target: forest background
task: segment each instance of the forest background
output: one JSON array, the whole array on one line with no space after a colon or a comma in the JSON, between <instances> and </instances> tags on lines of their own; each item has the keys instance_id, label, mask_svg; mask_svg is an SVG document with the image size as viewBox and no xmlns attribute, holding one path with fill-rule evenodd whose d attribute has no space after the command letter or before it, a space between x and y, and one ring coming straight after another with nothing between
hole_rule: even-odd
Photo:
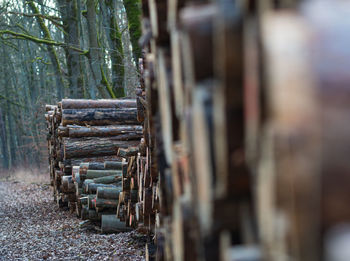
<instances>
[{"instance_id":1,"label":"forest background","mask_svg":"<svg viewBox=\"0 0 350 261\"><path fill-rule=\"evenodd\" d=\"M34 1L20 0L0 0L0 153L0 170L31 166L39 169L46 165L46 129L44 117L44 104L55 104L63 98L105 98L134 97L136 88L138 84L138 60L141 55L141 50L138 43L141 33L140 17L141 11L141 5L140 0L38 0Z\"/></svg>"}]
</instances>

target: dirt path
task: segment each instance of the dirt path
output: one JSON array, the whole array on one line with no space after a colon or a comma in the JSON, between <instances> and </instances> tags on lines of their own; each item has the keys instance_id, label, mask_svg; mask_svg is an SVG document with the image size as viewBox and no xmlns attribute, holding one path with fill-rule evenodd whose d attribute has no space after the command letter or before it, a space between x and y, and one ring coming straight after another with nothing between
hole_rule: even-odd
<instances>
[{"instance_id":1,"label":"dirt path","mask_svg":"<svg viewBox=\"0 0 350 261\"><path fill-rule=\"evenodd\" d=\"M50 188L46 186L8 182L0 182L0 260L116 260L144 260L143 256L144 252L144 244L143 237L134 232L108 235L100 235L93 231L89 231L79 228L79 220L66 211L58 210L56 206L52 201Z\"/></svg>"}]
</instances>

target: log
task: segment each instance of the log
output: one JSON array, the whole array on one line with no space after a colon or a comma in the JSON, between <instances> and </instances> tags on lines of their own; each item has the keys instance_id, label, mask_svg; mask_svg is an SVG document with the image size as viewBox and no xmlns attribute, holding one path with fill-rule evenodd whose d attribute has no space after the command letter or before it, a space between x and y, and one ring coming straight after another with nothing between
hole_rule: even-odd
<instances>
[{"instance_id":1,"label":"log","mask_svg":"<svg viewBox=\"0 0 350 261\"><path fill-rule=\"evenodd\" d=\"M91 195L83 197L81 197L79 199L81 204L83 205L87 205L89 200L89 196L93 196Z\"/></svg>"},{"instance_id":2,"label":"log","mask_svg":"<svg viewBox=\"0 0 350 261\"><path fill-rule=\"evenodd\" d=\"M118 183L122 184L121 183L122 178L121 175L110 175L112 176L108 176L96 178L93 179L94 183L105 184L111 184Z\"/></svg>"},{"instance_id":3,"label":"log","mask_svg":"<svg viewBox=\"0 0 350 261\"><path fill-rule=\"evenodd\" d=\"M63 99L60 104L60 108L63 109L76 109L97 108L116 108L114 109L121 108L136 108L136 99L114 99L116 100L106 99L93 100L85 99ZM49 106L51 105L46 105Z\"/></svg>"},{"instance_id":4,"label":"log","mask_svg":"<svg viewBox=\"0 0 350 261\"><path fill-rule=\"evenodd\" d=\"M92 209L96 208L95 207L94 201L96 197L95 195L89 195L88 198L88 203L87 205L89 210Z\"/></svg>"},{"instance_id":5,"label":"log","mask_svg":"<svg viewBox=\"0 0 350 261\"><path fill-rule=\"evenodd\" d=\"M103 126L83 126L69 125L65 127L61 125L58 130L58 137L69 137L73 138L88 137L100 137L117 136L121 140L125 140L140 139L142 136L142 126L138 125L132 126L134 125L128 126L130 125L122 126L117 125Z\"/></svg>"},{"instance_id":6,"label":"log","mask_svg":"<svg viewBox=\"0 0 350 261\"><path fill-rule=\"evenodd\" d=\"M111 169L118 170L122 170L123 164L127 164L128 163L124 163L121 161L105 161L104 164L105 169Z\"/></svg>"},{"instance_id":7,"label":"log","mask_svg":"<svg viewBox=\"0 0 350 261\"><path fill-rule=\"evenodd\" d=\"M122 176L122 171L118 170L87 170L86 178L88 179L92 179L97 178L109 176Z\"/></svg>"},{"instance_id":8,"label":"log","mask_svg":"<svg viewBox=\"0 0 350 261\"><path fill-rule=\"evenodd\" d=\"M123 232L127 232L133 230L130 228L126 227L124 222L122 222L114 215L102 215L101 227L102 233L108 233Z\"/></svg>"},{"instance_id":9,"label":"log","mask_svg":"<svg viewBox=\"0 0 350 261\"><path fill-rule=\"evenodd\" d=\"M81 219L83 220L87 220L89 217L89 210L87 206L88 205L82 205L81 212Z\"/></svg>"},{"instance_id":10,"label":"log","mask_svg":"<svg viewBox=\"0 0 350 261\"><path fill-rule=\"evenodd\" d=\"M53 111L56 109L57 109L57 105L47 105L49 104L45 105L45 110L46 112Z\"/></svg>"},{"instance_id":11,"label":"log","mask_svg":"<svg viewBox=\"0 0 350 261\"><path fill-rule=\"evenodd\" d=\"M89 209L88 212L88 219L92 221L99 221L101 220L101 216L97 213L95 209Z\"/></svg>"},{"instance_id":12,"label":"log","mask_svg":"<svg viewBox=\"0 0 350 261\"><path fill-rule=\"evenodd\" d=\"M87 162L89 163L84 162L80 164L79 173L84 176L85 175L86 175L88 169L95 170L104 170L104 163L102 162Z\"/></svg>"},{"instance_id":13,"label":"log","mask_svg":"<svg viewBox=\"0 0 350 261\"><path fill-rule=\"evenodd\" d=\"M95 206L95 208L101 208L114 209L116 210L118 203L118 201L114 199L103 199L95 197L97 198L94 200Z\"/></svg>"},{"instance_id":14,"label":"log","mask_svg":"<svg viewBox=\"0 0 350 261\"><path fill-rule=\"evenodd\" d=\"M62 163L64 167L78 166L82 163L96 162L115 161L121 161L122 159L122 158L115 156L112 155L108 156L98 156L78 158L64 159Z\"/></svg>"},{"instance_id":15,"label":"log","mask_svg":"<svg viewBox=\"0 0 350 261\"><path fill-rule=\"evenodd\" d=\"M79 125L83 126L88 125L138 125L139 123L137 120L137 108L129 108L125 109L66 109L62 111L62 126L73 125Z\"/></svg>"},{"instance_id":16,"label":"log","mask_svg":"<svg viewBox=\"0 0 350 261\"><path fill-rule=\"evenodd\" d=\"M110 187L112 188L117 187L115 185L111 184L102 184L90 183L87 185L86 192L89 194L96 194L97 188L102 187Z\"/></svg>"},{"instance_id":17,"label":"log","mask_svg":"<svg viewBox=\"0 0 350 261\"><path fill-rule=\"evenodd\" d=\"M119 193L122 191L120 187L111 188L107 187L100 187L97 189L96 196L99 199L113 199L118 200L119 198Z\"/></svg>"},{"instance_id":18,"label":"log","mask_svg":"<svg viewBox=\"0 0 350 261\"><path fill-rule=\"evenodd\" d=\"M75 193L75 188L72 178L72 176L63 176L62 179L61 191L64 193Z\"/></svg>"},{"instance_id":19,"label":"log","mask_svg":"<svg viewBox=\"0 0 350 261\"><path fill-rule=\"evenodd\" d=\"M136 147L120 148L119 147L117 155L121 157L125 157L125 158L127 157L136 156L139 151L139 147L137 145Z\"/></svg>"},{"instance_id":20,"label":"log","mask_svg":"<svg viewBox=\"0 0 350 261\"><path fill-rule=\"evenodd\" d=\"M64 159L78 158L91 157L97 157L115 155L118 151L119 148L126 148L130 146L134 146L138 145L139 141L121 141L114 137L109 138L64 138L63 144L64 148Z\"/></svg>"},{"instance_id":21,"label":"log","mask_svg":"<svg viewBox=\"0 0 350 261\"><path fill-rule=\"evenodd\" d=\"M89 183L93 183L94 181L91 179L85 179L82 185L83 192L86 192L87 191L87 187Z\"/></svg>"}]
</instances>

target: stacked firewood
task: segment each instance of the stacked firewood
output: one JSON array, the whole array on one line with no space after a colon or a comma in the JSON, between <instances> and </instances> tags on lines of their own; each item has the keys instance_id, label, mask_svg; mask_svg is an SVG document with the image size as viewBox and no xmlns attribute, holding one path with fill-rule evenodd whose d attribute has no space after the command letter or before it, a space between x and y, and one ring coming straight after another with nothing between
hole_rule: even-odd
<instances>
[{"instance_id":1,"label":"stacked firewood","mask_svg":"<svg viewBox=\"0 0 350 261\"><path fill-rule=\"evenodd\" d=\"M123 176L126 176L127 164L124 158L132 151L138 151L142 134L142 128L137 119L136 99L106 100L82 100L64 99L56 106L46 105L47 114L49 163L51 181L53 188L54 199L60 207L68 207L71 212L76 212L79 217L102 223L102 232L111 232L117 228L123 230L116 217L119 195L122 190Z\"/></svg>"},{"instance_id":2,"label":"stacked firewood","mask_svg":"<svg viewBox=\"0 0 350 261\"><path fill-rule=\"evenodd\" d=\"M57 106L47 106L48 140L50 172L57 202L75 209L81 218L102 222L102 231L122 231L130 228L141 228L152 236L146 247L146 260L290 260L345 260L341 255L348 255L348 246L350 214L347 206L350 196L347 152L349 148L347 121L350 109L348 99L350 58L346 43L350 43L348 33L350 25L342 16L349 5L343 1L246 1L245 5L238 1L146 0L142 2L143 16L143 37L139 40L145 53L138 66L141 77L136 100L115 100L106 102L64 100Z\"/></svg>"},{"instance_id":3,"label":"stacked firewood","mask_svg":"<svg viewBox=\"0 0 350 261\"><path fill-rule=\"evenodd\" d=\"M348 244L350 213L347 203L350 198L349 163L346 152L349 147L347 120L350 108L347 98L349 94L349 54L346 43L350 42L347 32L350 26L344 15L350 4L343 1L257 1L245 1L147 0L143 2L143 37L139 40L144 49L144 58L139 66L142 77L138 95L139 116L143 119L146 151L136 156L136 171L129 174L130 182L137 182L139 201L130 208L129 222L137 220L154 234L156 250L149 243L146 247L146 260L291 260L349 260Z\"/></svg>"}]
</instances>

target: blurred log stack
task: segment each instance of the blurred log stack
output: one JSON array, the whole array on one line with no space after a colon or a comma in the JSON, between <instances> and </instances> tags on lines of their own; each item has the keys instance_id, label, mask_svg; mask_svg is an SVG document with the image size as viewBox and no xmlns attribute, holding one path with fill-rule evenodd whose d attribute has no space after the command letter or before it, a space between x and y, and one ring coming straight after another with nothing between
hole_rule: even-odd
<instances>
[{"instance_id":1,"label":"blurred log stack","mask_svg":"<svg viewBox=\"0 0 350 261\"><path fill-rule=\"evenodd\" d=\"M348 248L350 235L350 182L348 173L350 166L348 158L350 125L347 119L350 114L349 98L350 45L348 12L350 5L347 1L329 0L291 1L287 0L247 1L219 0L142 0L143 35L139 41L144 51L138 67L141 77L136 100L116 100L102 101L64 100L56 106L47 105L48 140L50 172L56 199L59 204L69 204L83 219L102 220L102 231L122 231L132 227L147 232L152 238L146 246L146 260L194 261L302 260L350 260Z\"/></svg>"},{"instance_id":2,"label":"blurred log stack","mask_svg":"<svg viewBox=\"0 0 350 261\"><path fill-rule=\"evenodd\" d=\"M54 198L59 207L68 207L71 212L75 211L80 218L102 223L102 232L109 232L126 230L115 217L119 195L122 188L123 170L126 174L127 161L118 155L125 151L138 149L142 135L142 128L137 120L136 99L104 100L84 100L64 99L56 106L46 105L46 116L48 131L49 168Z\"/></svg>"},{"instance_id":3,"label":"blurred log stack","mask_svg":"<svg viewBox=\"0 0 350 261\"><path fill-rule=\"evenodd\" d=\"M350 24L346 14L350 9L349 2L324 0L296 1L275 0L271 1L191 0L143 0L142 4L143 14L143 35L140 41L145 54L139 66L142 77L138 95L139 120L143 119L145 151L134 158L136 164L128 166L133 172L128 174L135 199L128 199L128 204L136 200L136 188L139 202L129 206L126 212L130 223L137 222L148 228L154 236L155 249L150 243L146 247L146 260L343 260L350 257L346 247L349 243L350 212L347 204L350 200L349 162L347 158L349 145L348 121L349 113L349 79L350 62L348 49Z\"/></svg>"}]
</instances>

